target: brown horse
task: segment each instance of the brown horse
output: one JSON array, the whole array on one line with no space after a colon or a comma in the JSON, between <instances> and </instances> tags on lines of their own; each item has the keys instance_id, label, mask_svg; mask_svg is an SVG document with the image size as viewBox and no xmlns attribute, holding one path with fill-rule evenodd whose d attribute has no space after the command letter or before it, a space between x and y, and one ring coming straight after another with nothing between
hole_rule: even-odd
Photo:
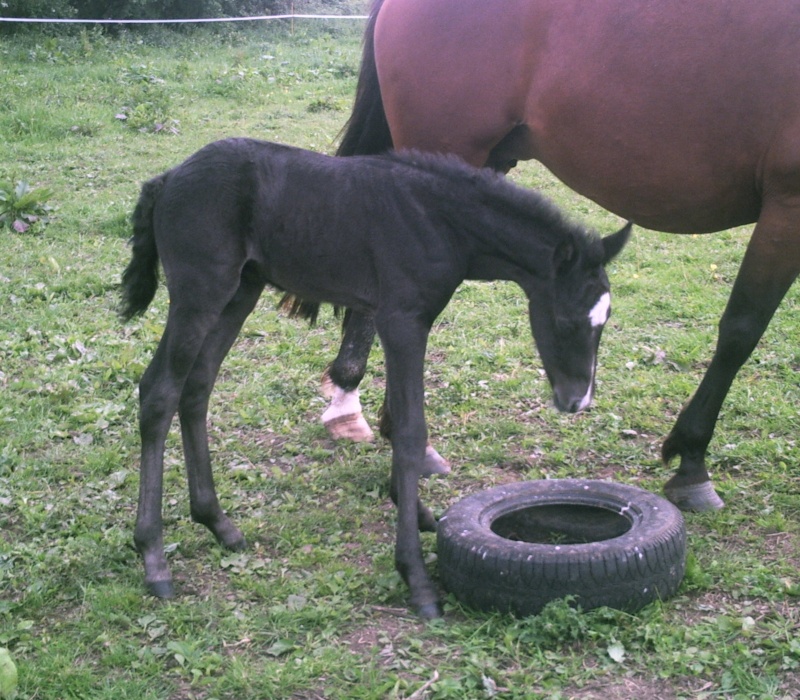
<instances>
[{"instance_id":1,"label":"brown horse","mask_svg":"<svg viewBox=\"0 0 800 700\"><path fill-rule=\"evenodd\" d=\"M717 349L697 392L683 410L663 446L664 461L680 456L680 468L665 486L666 495L684 510L704 510L721 507L705 466L705 456L724 399L735 376L760 339L780 301L800 271L800 3L783 0L595 0L503 0L375 0L367 30L355 107L339 150L340 156L410 147L458 154L469 162L507 172L519 159L537 159L570 187L604 207L647 228L676 233L712 232L748 223L757 223L720 324ZM352 313L346 328L343 346L329 373L339 401L326 414L348 413L356 437L365 437L358 401L347 403L362 376L372 335L370 319Z\"/></svg>"}]
</instances>

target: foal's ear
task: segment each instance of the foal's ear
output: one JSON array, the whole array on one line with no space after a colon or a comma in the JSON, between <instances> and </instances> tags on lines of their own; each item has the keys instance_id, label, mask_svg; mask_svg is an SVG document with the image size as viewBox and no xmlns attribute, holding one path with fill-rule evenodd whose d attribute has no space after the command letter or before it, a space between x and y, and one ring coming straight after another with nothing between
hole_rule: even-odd
<instances>
[{"instance_id":1,"label":"foal's ear","mask_svg":"<svg viewBox=\"0 0 800 700\"><path fill-rule=\"evenodd\" d=\"M567 274L577 261L578 257L578 252L573 240L565 240L558 244L553 253L553 264L557 275L562 275Z\"/></svg>"},{"instance_id":2,"label":"foal's ear","mask_svg":"<svg viewBox=\"0 0 800 700\"><path fill-rule=\"evenodd\" d=\"M615 233L605 237L602 240L604 254L603 257L603 264L605 265L616 257L626 245L629 240L633 224L630 220L624 227Z\"/></svg>"}]
</instances>

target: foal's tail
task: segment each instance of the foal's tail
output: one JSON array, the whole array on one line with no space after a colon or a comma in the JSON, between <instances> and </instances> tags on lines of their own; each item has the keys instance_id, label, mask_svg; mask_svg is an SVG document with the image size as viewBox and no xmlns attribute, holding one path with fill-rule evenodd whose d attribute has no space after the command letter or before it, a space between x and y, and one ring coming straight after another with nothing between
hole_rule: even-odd
<instances>
[{"instance_id":1,"label":"foal's tail","mask_svg":"<svg viewBox=\"0 0 800 700\"><path fill-rule=\"evenodd\" d=\"M376 21L384 0L373 0L363 42L362 60L357 85L353 111L341 133L341 140L336 155L343 156L377 154L392 148L392 139L383 104L376 66L374 39Z\"/></svg>"},{"instance_id":2,"label":"foal's tail","mask_svg":"<svg viewBox=\"0 0 800 700\"><path fill-rule=\"evenodd\" d=\"M159 258L155 240L153 221L153 212L159 194L164 184L166 175L162 175L145 183L142 188L139 200L133 214L132 258L122 276L121 292L123 305L120 311L121 318L126 321L145 311L153 299L157 289L159 276Z\"/></svg>"}]
</instances>

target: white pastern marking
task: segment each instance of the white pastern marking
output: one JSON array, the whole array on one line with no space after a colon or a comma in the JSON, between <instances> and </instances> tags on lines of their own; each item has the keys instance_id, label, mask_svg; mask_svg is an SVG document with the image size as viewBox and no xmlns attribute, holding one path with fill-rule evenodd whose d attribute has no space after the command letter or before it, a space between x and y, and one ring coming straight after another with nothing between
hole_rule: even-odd
<instances>
[{"instance_id":1,"label":"white pastern marking","mask_svg":"<svg viewBox=\"0 0 800 700\"><path fill-rule=\"evenodd\" d=\"M592 326L595 327L604 325L607 321L609 317L611 300L610 293L606 292L599 299L589 313L589 319Z\"/></svg>"},{"instance_id":2,"label":"white pastern marking","mask_svg":"<svg viewBox=\"0 0 800 700\"><path fill-rule=\"evenodd\" d=\"M328 409L323 414L322 421L327 422L341 416L361 413L361 407L358 389L347 392L339 387L335 387L334 394Z\"/></svg>"}]
</instances>

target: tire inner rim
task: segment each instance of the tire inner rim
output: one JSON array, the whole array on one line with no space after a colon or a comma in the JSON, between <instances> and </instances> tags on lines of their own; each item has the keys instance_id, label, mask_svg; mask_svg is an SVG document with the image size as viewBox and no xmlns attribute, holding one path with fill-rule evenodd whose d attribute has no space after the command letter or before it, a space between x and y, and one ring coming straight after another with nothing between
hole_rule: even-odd
<instances>
[{"instance_id":1,"label":"tire inner rim","mask_svg":"<svg viewBox=\"0 0 800 700\"><path fill-rule=\"evenodd\" d=\"M618 537L629 531L633 523L633 519L618 511L602 507L570 503L551 503L532 506L515 510L502 515L491 523L491 530L498 536L508 540L547 545L559 545L584 544L602 541Z\"/></svg>"}]
</instances>

